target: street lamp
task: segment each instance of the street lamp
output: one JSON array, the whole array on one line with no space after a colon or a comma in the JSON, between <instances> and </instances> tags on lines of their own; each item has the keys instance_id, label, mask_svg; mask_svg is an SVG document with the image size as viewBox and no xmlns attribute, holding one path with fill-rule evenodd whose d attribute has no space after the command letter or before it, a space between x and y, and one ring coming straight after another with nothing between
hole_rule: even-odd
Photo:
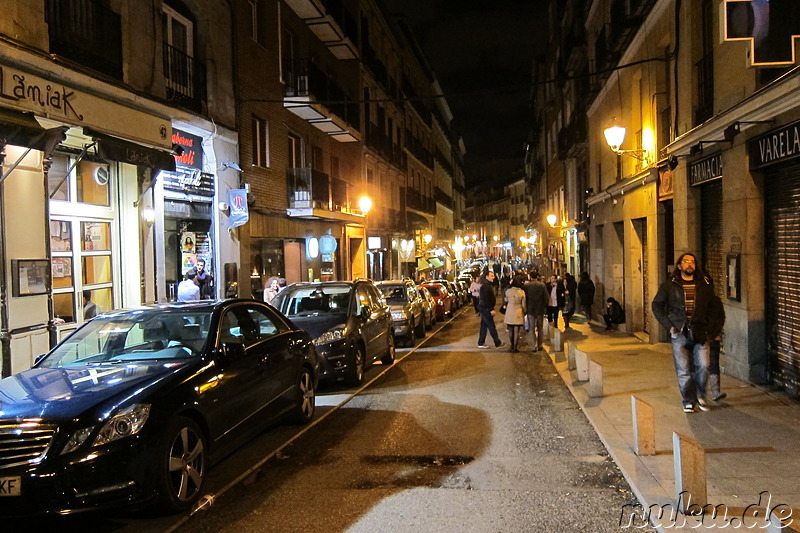
<instances>
[{"instance_id":1,"label":"street lamp","mask_svg":"<svg viewBox=\"0 0 800 533\"><path fill-rule=\"evenodd\" d=\"M624 141L626 133L626 127L615 125L604 130L604 135L607 143L611 150L617 154L621 154L628 155L642 161L648 160L647 151L643 149L623 150L620 148Z\"/></svg>"},{"instance_id":2,"label":"street lamp","mask_svg":"<svg viewBox=\"0 0 800 533\"><path fill-rule=\"evenodd\" d=\"M371 209L372 205L372 199L367 196L363 196L359 198L358 203L360 211L366 215Z\"/></svg>"},{"instance_id":3,"label":"street lamp","mask_svg":"<svg viewBox=\"0 0 800 533\"><path fill-rule=\"evenodd\" d=\"M430 244L433 238L432 235L428 234L426 234L423 236L423 240L425 244Z\"/></svg>"},{"instance_id":4,"label":"street lamp","mask_svg":"<svg viewBox=\"0 0 800 533\"><path fill-rule=\"evenodd\" d=\"M546 219L548 223L551 227L556 227L557 221L558 223L558 218L556 214L551 214L547 215Z\"/></svg>"}]
</instances>

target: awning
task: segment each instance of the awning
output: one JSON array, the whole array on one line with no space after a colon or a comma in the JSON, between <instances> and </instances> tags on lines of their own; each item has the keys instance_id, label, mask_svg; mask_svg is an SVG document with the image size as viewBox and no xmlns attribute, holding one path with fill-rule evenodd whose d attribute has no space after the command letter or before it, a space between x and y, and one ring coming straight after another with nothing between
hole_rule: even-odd
<instances>
[{"instance_id":1,"label":"awning","mask_svg":"<svg viewBox=\"0 0 800 533\"><path fill-rule=\"evenodd\" d=\"M431 267L426 260L422 257L418 257L417 260L417 271L420 272L431 270Z\"/></svg>"},{"instance_id":2,"label":"awning","mask_svg":"<svg viewBox=\"0 0 800 533\"><path fill-rule=\"evenodd\" d=\"M22 112L0 107L0 144L9 144L39 150L49 154L65 137L66 126L49 129L44 129L36 120L32 113Z\"/></svg>"},{"instance_id":3,"label":"awning","mask_svg":"<svg viewBox=\"0 0 800 533\"><path fill-rule=\"evenodd\" d=\"M427 258L427 262L430 264L431 268L440 268L445 265L444 264L439 258L435 257L429 257L431 258Z\"/></svg>"},{"instance_id":4,"label":"awning","mask_svg":"<svg viewBox=\"0 0 800 533\"><path fill-rule=\"evenodd\" d=\"M150 168L154 170L162 170L174 172L176 168L174 155L168 152L144 146L90 130L84 128L84 133L98 142L98 154L102 159L121 162Z\"/></svg>"},{"instance_id":5,"label":"awning","mask_svg":"<svg viewBox=\"0 0 800 533\"><path fill-rule=\"evenodd\" d=\"M406 213L407 217L408 225L410 229L419 230L424 230L430 228L430 222L423 216L413 212L407 211Z\"/></svg>"}]
</instances>

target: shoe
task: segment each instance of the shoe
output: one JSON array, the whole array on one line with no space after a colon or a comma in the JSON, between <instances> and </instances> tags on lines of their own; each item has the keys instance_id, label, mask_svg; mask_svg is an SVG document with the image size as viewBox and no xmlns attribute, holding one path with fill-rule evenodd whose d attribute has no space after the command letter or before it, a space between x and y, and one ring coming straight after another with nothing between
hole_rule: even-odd
<instances>
[{"instance_id":1,"label":"shoe","mask_svg":"<svg viewBox=\"0 0 800 533\"><path fill-rule=\"evenodd\" d=\"M506 346L504 343L499 343L501 344L495 344L495 348L502 348Z\"/></svg>"},{"instance_id":2,"label":"shoe","mask_svg":"<svg viewBox=\"0 0 800 533\"><path fill-rule=\"evenodd\" d=\"M700 410L705 412L710 411L710 406L707 402L705 398L698 398L697 402Z\"/></svg>"},{"instance_id":3,"label":"shoe","mask_svg":"<svg viewBox=\"0 0 800 533\"><path fill-rule=\"evenodd\" d=\"M711 397L713 401L718 401L723 399L727 397L727 394L725 393L719 393Z\"/></svg>"},{"instance_id":4,"label":"shoe","mask_svg":"<svg viewBox=\"0 0 800 533\"><path fill-rule=\"evenodd\" d=\"M690 403L688 403L683 405L683 412L688 413L694 413L695 411L694 406Z\"/></svg>"},{"instance_id":5,"label":"shoe","mask_svg":"<svg viewBox=\"0 0 800 533\"><path fill-rule=\"evenodd\" d=\"M544 350L542 346L538 346L540 347L537 347L536 351L542 351Z\"/></svg>"},{"instance_id":6,"label":"shoe","mask_svg":"<svg viewBox=\"0 0 800 533\"><path fill-rule=\"evenodd\" d=\"M485 349L489 348L489 346L485 344L480 344L479 343L478 348Z\"/></svg>"}]
</instances>

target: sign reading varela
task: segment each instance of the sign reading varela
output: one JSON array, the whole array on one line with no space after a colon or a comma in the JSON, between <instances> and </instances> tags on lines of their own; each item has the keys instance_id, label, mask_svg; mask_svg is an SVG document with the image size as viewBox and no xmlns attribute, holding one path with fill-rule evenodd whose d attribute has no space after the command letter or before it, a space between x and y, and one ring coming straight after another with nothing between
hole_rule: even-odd
<instances>
[{"instance_id":1,"label":"sign reading varela","mask_svg":"<svg viewBox=\"0 0 800 533\"><path fill-rule=\"evenodd\" d=\"M773 164L789 160L800 156L800 120L764 134L749 141L750 168L753 170Z\"/></svg>"}]
</instances>

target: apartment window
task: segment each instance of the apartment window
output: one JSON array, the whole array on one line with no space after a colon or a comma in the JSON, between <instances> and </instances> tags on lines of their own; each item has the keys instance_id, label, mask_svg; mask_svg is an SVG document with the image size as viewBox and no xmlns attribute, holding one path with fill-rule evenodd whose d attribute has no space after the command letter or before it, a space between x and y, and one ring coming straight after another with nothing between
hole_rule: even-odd
<instances>
[{"instance_id":1,"label":"apartment window","mask_svg":"<svg viewBox=\"0 0 800 533\"><path fill-rule=\"evenodd\" d=\"M302 138L294 134L290 133L288 136L288 144L289 166L291 168L303 168L302 143Z\"/></svg>"},{"instance_id":2,"label":"apartment window","mask_svg":"<svg viewBox=\"0 0 800 533\"><path fill-rule=\"evenodd\" d=\"M251 30L251 38L257 43L262 46L266 46L266 35L267 35L265 19L266 8L264 0L249 0L250 5L252 29Z\"/></svg>"},{"instance_id":3,"label":"apartment window","mask_svg":"<svg viewBox=\"0 0 800 533\"><path fill-rule=\"evenodd\" d=\"M331 156L331 169L330 173L332 177L338 178L341 177L340 172L340 159L336 156Z\"/></svg>"},{"instance_id":4,"label":"apartment window","mask_svg":"<svg viewBox=\"0 0 800 533\"><path fill-rule=\"evenodd\" d=\"M311 146L311 167L315 170L324 171L323 157L323 153L322 149L318 146Z\"/></svg>"},{"instance_id":5,"label":"apartment window","mask_svg":"<svg viewBox=\"0 0 800 533\"><path fill-rule=\"evenodd\" d=\"M261 167L265 168L269 166L269 136L268 123L264 120L255 116L252 119L252 148L253 158L252 162L253 166Z\"/></svg>"}]
</instances>

